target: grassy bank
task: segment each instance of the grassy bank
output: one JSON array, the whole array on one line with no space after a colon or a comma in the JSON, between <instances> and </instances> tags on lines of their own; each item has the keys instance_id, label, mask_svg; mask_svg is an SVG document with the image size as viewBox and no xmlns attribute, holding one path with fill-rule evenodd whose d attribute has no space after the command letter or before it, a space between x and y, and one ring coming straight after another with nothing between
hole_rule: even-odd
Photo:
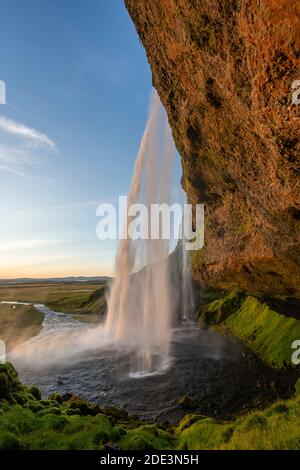
<instances>
[{"instance_id":1,"label":"grassy bank","mask_svg":"<svg viewBox=\"0 0 300 470\"><path fill-rule=\"evenodd\" d=\"M35 303L41 303L58 312L69 313L75 318L82 321L93 323L97 323L102 320L106 310L106 284L72 284L54 283L44 284L24 284L13 286L0 286L0 301L11 301ZM33 305L13 305L0 303L0 340L5 341L8 350L38 334L41 328L43 319L43 314L37 311Z\"/></svg>"},{"instance_id":2,"label":"grassy bank","mask_svg":"<svg viewBox=\"0 0 300 470\"><path fill-rule=\"evenodd\" d=\"M102 408L98 405L90 404L73 395L61 396L55 393L46 400L41 400L40 393L36 387L26 387L21 384L13 367L7 364L0 367L0 449L100 449L105 446L122 449L142 450L163 449L300 449L300 433L299 429L300 409L300 394L285 402L279 402L262 411L255 411L229 422L219 422L211 418L193 414L186 416L177 426L164 425L141 422L137 417L131 417L123 410L116 408Z\"/></svg>"},{"instance_id":3,"label":"grassy bank","mask_svg":"<svg viewBox=\"0 0 300 470\"><path fill-rule=\"evenodd\" d=\"M101 316L105 314L106 308L106 285L102 285L102 286L87 293L87 292L78 291L76 292L71 292L57 299L53 300L49 300L45 303L48 307L55 311L74 314L79 315L88 315L86 314L100 315Z\"/></svg>"},{"instance_id":4,"label":"grassy bank","mask_svg":"<svg viewBox=\"0 0 300 470\"><path fill-rule=\"evenodd\" d=\"M53 283L45 284L34 283L32 284L4 285L0 286L0 301L12 301L36 303L44 304L55 311L76 315L76 318L84 321L95 322L99 322L105 313L106 309L106 283L84 283L80 284L76 283Z\"/></svg>"},{"instance_id":5,"label":"grassy bank","mask_svg":"<svg viewBox=\"0 0 300 470\"><path fill-rule=\"evenodd\" d=\"M288 317L273 310L265 303L254 297L235 293L231 293L222 298L215 301L207 305L199 315L199 319L206 324L221 329L228 331L243 341L265 362L272 367L279 369L293 366L291 358L293 351L292 346L293 340L300 340L300 321L292 317Z\"/></svg>"},{"instance_id":6,"label":"grassy bank","mask_svg":"<svg viewBox=\"0 0 300 470\"><path fill-rule=\"evenodd\" d=\"M11 350L15 346L37 334L38 334L42 326L43 315L30 305L28 306L20 305L0 304L0 340L5 340L7 351Z\"/></svg>"}]
</instances>

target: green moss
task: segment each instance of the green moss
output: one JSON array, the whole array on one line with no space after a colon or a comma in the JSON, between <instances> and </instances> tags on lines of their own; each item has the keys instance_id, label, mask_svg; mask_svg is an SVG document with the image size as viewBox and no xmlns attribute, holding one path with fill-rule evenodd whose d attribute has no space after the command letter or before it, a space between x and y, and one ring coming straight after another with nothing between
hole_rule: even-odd
<instances>
[{"instance_id":1,"label":"green moss","mask_svg":"<svg viewBox=\"0 0 300 470\"><path fill-rule=\"evenodd\" d=\"M179 423L176 428L175 431L176 434L180 434L183 430L189 427L197 421L201 420L199 419L204 419L205 417L198 414L187 414Z\"/></svg>"},{"instance_id":2,"label":"green moss","mask_svg":"<svg viewBox=\"0 0 300 470\"><path fill-rule=\"evenodd\" d=\"M115 413L108 416L104 410L96 415L88 413L94 405L86 403L88 412L85 416L78 408L69 408L72 403L82 406L85 402L79 398L71 395L59 404L56 400L38 400L28 393L29 388L21 385L13 367L8 364L1 368L1 373L7 378L5 387L10 400L0 399L0 449L95 449L100 449L107 445L127 450L202 449L300 449L299 429L300 409L300 396L296 394L293 399L276 403L265 410L253 412L229 422L219 422L214 419L195 414L188 414L178 425L163 427L159 424L142 423L137 419L129 418L125 411L117 409L121 413L118 417ZM26 402L17 404L10 399L19 395ZM69 412L81 413L70 417Z\"/></svg>"},{"instance_id":3,"label":"green moss","mask_svg":"<svg viewBox=\"0 0 300 470\"><path fill-rule=\"evenodd\" d=\"M247 418L243 424L243 427L246 431L255 427L266 427L268 423L267 418L261 414L254 414Z\"/></svg>"},{"instance_id":4,"label":"green moss","mask_svg":"<svg viewBox=\"0 0 300 470\"><path fill-rule=\"evenodd\" d=\"M29 339L41 330L43 318L43 314L36 310L33 305L22 305L0 304L0 322L1 340L5 341L7 351L9 351L19 344ZM4 294L2 290L0 294Z\"/></svg>"},{"instance_id":5,"label":"green moss","mask_svg":"<svg viewBox=\"0 0 300 470\"><path fill-rule=\"evenodd\" d=\"M128 413L124 410L120 408L116 407L106 407L104 410L104 411L107 415L111 416L120 420L127 420L128 416Z\"/></svg>"},{"instance_id":6,"label":"green moss","mask_svg":"<svg viewBox=\"0 0 300 470\"><path fill-rule=\"evenodd\" d=\"M284 316L272 310L266 304L259 302L255 297L247 297L239 309L226 320L226 325L238 336L247 342L248 345L268 364L276 368L281 368L293 365L291 361L292 352L291 345L294 340L300 338L300 321L293 318Z\"/></svg>"},{"instance_id":7,"label":"green moss","mask_svg":"<svg viewBox=\"0 0 300 470\"><path fill-rule=\"evenodd\" d=\"M90 294L86 292L80 291L76 292L76 294L73 292L59 299L51 301L46 302L47 306L55 311L60 311L66 313L88 314L92 314L103 315L106 310L106 287L107 286L103 285Z\"/></svg>"},{"instance_id":8,"label":"green moss","mask_svg":"<svg viewBox=\"0 0 300 470\"><path fill-rule=\"evenodd\" d=\"M53 407L45 408L44 408L37 412L37 415L41 417L49 414L56 415L60 415L61 413L61 409L58 407L51 406Z\"/></svg>"},{"instance_id":9,"label":"green moss","mask_svg":"<svg viewBox=\"0 0 300 470\"><path fill-rule=\"evenodd\" d=\"M21 442L14 434L7 432L3 432L5 433L0 433L0 449L3 450L18 450L22 448Z\"/></svg>"},{"instance_id":10,"label":"green moss","mask_svg":"<svg viewBox=\"0 0 300 470\"><path fill-rule=\"evenodd\" d=\"M29 402L28 408L32 411L36 413L44 409L44 406L39 402L31 402L30 404Z\"/></svg>"},{"instance_id":11,"label":"green moss","mask_svg":"<svg viewBox=\"0 0 300 470\"><path fill-rule=\"evenodd\" d=\"M240 308L244 298L243 294L240 294L236 292L231 292L224 297L216 300L206 306L203 313L199 319L205 323L211 325L217 325L223 322L231 315Z\"/></svg>"},{"instance_id":12,"label":"green moss","mask_svg":"<svg viewBox=\"0 0 300 470\"><path fill-rule=\"evenodd\" d=\"M296 383L295 386L295 390L297 395L300 395L300 378L299 378Z\"/></svg>"},{"instance_id":13,"label":"green moss","mask_svg":"<svg viewBox=\"0 0 300 470\"><path fill-rule=\"evenodd\" d=\"M56 393L52 393L48 398L48 400L52 402L57 402L55 403L59 404L63 403L63 399L60 394L55 392Z\"/></svg>"},{"instance_id":14,"label":"green moss","mask_svg":"<svg viewBox=\"0 0 300 470\"><path fill-rule=\"evenodd\" d=\"M119 444L122 449L131 450L139 450L168 449L172 448L172 440L170 436L167 432L160 429L155 425L144 425L132 430L129 430L126 435L121 438Z\"/></svg>"},{"instance_id":15,"label":"green moss","mask_svg":"<svg viewBox=\"0 0 300 470\"><path fill-rule=\"evenodd\" d=\"M280 402L260 412L253 412L245 416L240 417L230 423L219 423L210 418L206 419L201 419L179 433L177 443L177 448L188 449L239 449L244 450L257 449L300 449L299 427L300 409L300 398L298 397L284 402ZM285 409L288 409L288 414L283 411L283 404Z\"/></svg>"},{"instance_id":16,"label":"green moss","mask_svg":"<svg viewBox=\"0 0 300 470\"><path fill-rule=\"evenodd\" d=\"M6 398L9 392L9 384L7 375L2 372L1 374L0 372L0 398Z\"/></svg>"},{"instance_id":17,"label":"green moss","mask_svg":"<svg viewBox=\"0 0 300 470\"><path fill-rule=\"evenodd\" d=\"M41 400L41 394L39 388L35 386L31 386L30 388L29 386L28 392L37 400Z\"/></svg>"},{"instance_id":18,"label":"green moss","mask_svg":"<svg viewBox=\"0 0 300 470\"><path fill-rule=\"evenodd\" d=\"M23 387L19 380L18 375L15 369L9 362L5 364L0 364L0 400L3 399L14 400L12 393L19 392L23 392Z\"/></svg>"},{"instance_id":19,"label":"green moss","mask_svg":"<svg viewBox=\"0 0 300 470\"><path fill-rule=\"evenodd\" d=\"M179 404L182 408L187 409L194 409L198 407L199 405L198 401L193 398L189 396L185 395L179 400Z\"/></svg>"},{"instance_id":20,"label":"green moss","mask_svg":"<svg viewBox=\"0 0 300 470\"><path fill-rule=\"evenodd\" d=\"M229 426L225 424L219 424L211 418L206 418L198 421L193 424L182 432L179 437L178 443L180 449L188 449L192 450L199 449L209 449L215 447L219 445L223 442L223 437L224 433Z\"/></svg>"},{"instance_id":21,"label":"green moss","mask_svg":"<svg viewBox=\"0 0 300 470\"><path fill-rule=\"evenodd\" d=\"M208 305L200 318L204 322L211 325L220 325L229 328L233 334L241 339L257 354L268 364L276 369L293 366L291 359L292 355L292 351L291 346L293 341L300 338L300 321L293 318L282 315L269 308L266 304L251 296L245 296L234 292L227 295L222 299L217 300Z\"/></svg>"}]
</instances>

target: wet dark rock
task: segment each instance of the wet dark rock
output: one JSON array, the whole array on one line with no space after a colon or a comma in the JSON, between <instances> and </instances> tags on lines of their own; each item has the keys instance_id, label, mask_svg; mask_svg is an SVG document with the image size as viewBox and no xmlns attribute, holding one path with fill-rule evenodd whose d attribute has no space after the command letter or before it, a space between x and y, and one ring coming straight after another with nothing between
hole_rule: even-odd
<instances>
[{"instance_id":1,"label":"wet dark rock","mask_svg":"<svg viewBox=\"0 0 300 470\"><path fill-rule=\"evenodd\" d=\"M191 397L186 395L179 400L179 404L182 408L187 409L194 409L198 407L199 405L198 401L195 399Z\"/></svg>"}]
</instances>

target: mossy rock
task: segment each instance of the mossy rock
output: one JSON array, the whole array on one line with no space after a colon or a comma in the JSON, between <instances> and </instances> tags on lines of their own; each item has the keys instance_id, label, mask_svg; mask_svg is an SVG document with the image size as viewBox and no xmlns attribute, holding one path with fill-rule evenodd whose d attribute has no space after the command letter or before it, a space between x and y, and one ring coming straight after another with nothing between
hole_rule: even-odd
<instances>
[{"instance_id":1,"label":"mossy rock","mask_svg":"<svg viewBox=\"0 0 300 470\"><path fill-rule=\"evenodd\" d=\"M199 402L195 399L189 396L185 395L179 400L179 404L182 408L187 409L194 409L198 407L199 406Z\"/></svg>"},{"instance_id":2,"label":"mossy rock","mask_svg":"<svg viewBox=\"0 0 300 470\"><path fill-rule=\"evenodd\" d=\"M43 416L42 421L43 426L49 429L55 430L56 431L60 431L64 429L64 428L68 423L68 418L65 416L58 415L52 414L47 414Z\"/></svg>"},{"instance_id":3,"label":"mossy rock","mask_svg":"<svg viewBox=\"0 0 300 470\"><path fill-rule=\"evenodd\" d=\"M44 406L38 401L33 401L35 402L31 402L28 404L28 408L33 412L36 413L44 409Z\"/></svg>"},{"instance_id":4,"label":"mossy rock","mask_svg":"<svg viewBox=\"0 0 300 470\"><path fill-rule=\"evenodd\" d=\"M12 392L11 394L11 398L17 402L18 404L23 405L26 403L26 395L22 392Z\"/></svg>"},{"instance_id":5,"label":"mossy rock","mask_svg":"<svg viewBox=\"0 0 300 470\"><path fill-rule=\"evenodd\" d=\"M61 395L59 393L55 392L51 394L48 398L49 401L59 403L57 404L62 404L64 400L63 399Z\"/></svg>"},{"instance_id":6,"label":"mossy rock","mask_svg":"<svg viewBox=\"0 0 300 470\"><path fill-rule=\"evenodd\" d=\"M181 432L185 429L189 427L201 419L205 419L207 417L206 416L199 414L192 413L194 414L189 414L185 415L183 419L181 420L176 428L176 434L180 433Z\"/></svg>"},{"instance_id":7,"label":"mossy rock","mask_svg":"<svg viewBox=\"0 0 300 470\"><path fill-rule=\"evenodd\" d=\"M2 399L15 400L11 396L11 394L17 392L25 390L20 381L17 373L13 366L9 362L4 364L0 364L0 400Z\"/></svg>"},{"instance_id":8,"label":"mossy rock","mask_svg":"<svg viewBox=\"0 0 300 470\"><path fill-rule=\"evenodd\" d=\"M28 388L28 392L37 400L41 400L41 393L39 389L37 389L39 388L33 385Z\"/></svg>"},{"instance_id":9,"label":"mossy rock","mask_svg":"<svg viewBox=\"0 0 300 470\"><path fill-rule=\"evenodd\" d=\"M65 410L65 414L69 416L81 416L82 414L80 410L81 409L76 408L74 409L70 408Z\"/></svg>"},{"instance_id":10,"label":"mossy rock","mask_svg":"<svg viewBox=\"0 0 300 470\"><path fill-rule=\"evenodd\" d=\"M155 447L147 440L142 436L141 436L137 434L130 436L130 438L126 439L126 443L124 447L127 450L148 450L146 451L155 450Z\"/></svg>"},{"instance_id":11,"label":"mossy rock","mask_svg":"<svg viewBox=\"0 0 300 470\"><path fill-rule=\"evenodd\" d=\"M39 401L40 404L45 407L53 406L53 402L52 404L50 401L42 399L42 400Z\"/></svg>"},{"instance_id":12,"label":"mossy rock","mask_svg":"<svg viewBox=\"0 0 300 470\"><path fill-rule=\"evenodd\" d=\"M247 419L243 425L243 427L244 431L248 431L254 429L252 428L261 427L267 427L268 422L266 417L259 414L253 414L252 416Z\"/></svg>"},{"instance_id":13,"label":"mossy rock","mask_svg":"<svg viewBox=\"0 0 300 470\"><path fill-rule=\"evenodd\" d=\"M204 312L199 318L199 320L214 327L220 326L230 332L241 340L265 362L270 366L276 369L282 369L288 367L297 367L292 362L291 346L295 340L299 338L300 334L300 321L295 318L281 314L269 307L268 304L253 296L237 292L231 292L222 299L219 299L205 306Z\"/></svg>"},{"instance_id":14,"label":"mossy rock","mask_svg":"<svg viewBox=\"0 0 300 470\"><path fill-rule=\"evenodd\" d=\"M0 399L7 398L9 394L10 389L9 384L8 378L6 374L2 372L0 374Z\"/></svg>"},{"instance_id":15,"label":"mossy rock","mask_svg":"<svg viewBox=\"0 0 300 470\"><path fill-rule=\"evenodd\" d=\"M0 449L3 450L18 450L22 449L22 447L20 439L12 433L8 432L2 432L4 433L0 433Z\"/></svg>"},{"instance_id":16,"label":"mossy rock","mask_svg":"<svg viewBox=\"0 0 300 470\"><path fill-rule=\"evenodd\" d=\"M119 439L127 434L127 433L126 429L122 426L121 425L118 425L114 426L114 437L118 439Z\"/></svg>"},{"instance_id":17,"label":"mossy rock","mask_svg":"<svg viewBox=\"0 0 300 470\"><path fill-rule=\"evenodd\" d=\"M79 398L75 396L74 396L68 401L68 405L69 409L73 409L80 410L80 414L84 416L89 416L87 415L95 416L102 411L100 407L98 405L90 404Z\"/></svg>"},{"instance_id":18,"label":"mossy rock","mask_svg":"<svg viewBox=\"0 0 300 470\"><path fill-rule=\"evenodd\" d=\"M284 402L279 402L281 403L276 403L275 405L271 407L270 413L271 415L278 414L287 414L289 413L289 409Z\"/></svg>"},{"instance_id":19,"label":"mossy rock","mask_svg":"<svg viewBox=\"0 0 300 470\"><path fill-rule=\"evenodd\" d=\"M200 318L205 324L212 325L218 325L223 322L228 318L241 307L245 296L244 294L236 292L231 292L221 299L216 300L205 307L203 313Z\"/></svg>"},{"instance_id":20,"label":"mossy rock","mask_svg":"<svg viewBox=\"0 0 300 470\"><path fill-rule=\"evenodd\" d=\"M104 413L115 418L119 420L127 420L128 418L128 413L124 410L120 408L116 407L107 407L103 409Z\"/></svg>"},{"instance_id":21,"label":"mossy rock","mask_svg":"<svg viewBox=\"0 0 300 470\"><path fill-rule=\"evenodd\" d=\"M61 414L61 409L58 407L48 407L50 408L45 408L37 412L37 415L42 417L48 414L59 415Z\"/></svg>"},{"instance_id":22,"label":"mossy rock","mask_svg":"<svg viewBox=\"0 0 300 470\"><path fill-rule=\"evenodd\" d=\"M67 392L69 393L67 393L63 395L62 394L62 398L63 402L67 402L71 400L73 397L80 398L75 396L77 395L72 395L74 394Z\"/></svg>"}]
</instances>

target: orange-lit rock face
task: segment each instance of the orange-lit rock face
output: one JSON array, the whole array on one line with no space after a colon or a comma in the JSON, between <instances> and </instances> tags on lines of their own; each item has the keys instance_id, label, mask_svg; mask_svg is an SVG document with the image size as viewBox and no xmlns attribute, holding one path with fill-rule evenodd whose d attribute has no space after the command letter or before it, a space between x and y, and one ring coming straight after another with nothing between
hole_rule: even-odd
<instances>
[{"instance_id":1,"label":"orange-lit rock face","mask_svg":"<svg viewBox=\"0 0 300 470\"><path fill-rule=\"evenodd\" d=\"M153 74L153 82L167 110L175 141L182 160L183 175L182 184L193 203L204 202L206 206L206 229L204 253L196 253L194 269L195 278L216 286L227 288L237 287L274 294L300 297L300 124L300 105L292 104L292 82L300 78L300 4L297 0L124 0L146 50Z\"/></svg>"}]
</instances>

